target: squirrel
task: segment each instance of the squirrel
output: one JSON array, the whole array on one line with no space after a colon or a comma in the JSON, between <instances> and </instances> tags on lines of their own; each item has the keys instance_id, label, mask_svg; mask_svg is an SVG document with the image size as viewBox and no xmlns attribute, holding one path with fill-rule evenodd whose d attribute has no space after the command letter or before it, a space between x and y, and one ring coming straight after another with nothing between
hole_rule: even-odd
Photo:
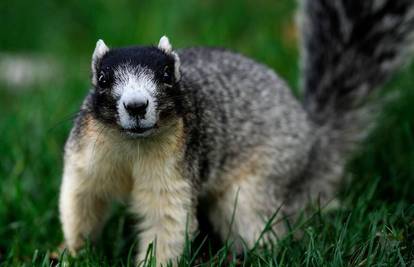
<instances>
[{"instance_id":1,"label":"squirrel","mask_svg":"<svg viewBox=\"0 0 414 267\"><path fill-rule=\"evenodd\" d=\"M60 216L66 245L72 254L82 247L86 239L97 240L108 215L108 207L113 200L125 201L133 214L139 216L139 242L137 263L145 258L147 248L152 242L156 247L155 256L159 264L175 263L183 251L187 233L191 236L198 228L196 213L200 208L207 215L214 231L224 240L230 239L235 251L253 247L270 219L274 219L270 232L282 235L287 231L283 223L276 223L286 216L294 215L315 200L327 203L334 198L348 158L367 134L375 118L368 100L408 59L412 51L414 34L414 2L410 0L301 0L298 19L301 43L301 86L304 93L303 100L297 99L283 80L270 68L244 56L224 49L200 47L174 50L168 38L163 35L156 46L136 46L121 48L109 48L102 40L98 40L92 58L92 86L81 107L65 146L63 175L59 202ZM264 240L274 240L274 236L266 232Z\"/></svg>"}]
</instances>

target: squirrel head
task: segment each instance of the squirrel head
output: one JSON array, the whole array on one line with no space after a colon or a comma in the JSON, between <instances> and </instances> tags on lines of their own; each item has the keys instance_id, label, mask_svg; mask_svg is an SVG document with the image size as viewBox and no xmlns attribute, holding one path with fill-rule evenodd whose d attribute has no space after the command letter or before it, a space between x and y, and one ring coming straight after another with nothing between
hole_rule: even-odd
<instances>
[{"instance_id":1,"label":"squirrel head","mask_svg":"<svg viewBox=\"0 0 414 267\"><path fill-rule=\"evenodd\" d=\"M92 56L92 84L94 88L92 109L95 117L108 125L116 126L122 132L131 137L147 136L160 131L172 122L171 118L176 118L179 112L181 93L179 86L180 76L180 60L178 55L172 48L170 41L166 36L162 36L159 41L158 46L136 46L110 49L102 40L98 40Z\"/></svg>"}]
</instances>

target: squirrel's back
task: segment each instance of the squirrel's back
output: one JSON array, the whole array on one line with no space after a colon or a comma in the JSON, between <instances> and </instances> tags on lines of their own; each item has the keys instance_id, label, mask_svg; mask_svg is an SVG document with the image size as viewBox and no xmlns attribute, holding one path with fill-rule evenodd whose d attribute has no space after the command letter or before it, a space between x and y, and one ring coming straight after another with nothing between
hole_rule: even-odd
<instances>
[{"instance_id":1,"label":"squirrel's back","mask_svg":"<svg viewBox=\"0 0 414 267\"><path fill-rule=\"evenodd\" d=\"M312 141L309 137L311 128L306 112L283 80L271 69L241 55L224 49L202 48L191 48L178 51L181 61L181 69L182 75L181 88L187 96L184 106L185 114L184 118L189 131L189 154L193 161L195 156L200 159L200 178L204 181L216 177L223 171L233 168L251 156L254 151L262 151L264 161L271 161L280 174L285 173L279 179L289 178L295 171L301 169ZM275 150L282 154L274 158ZM283 171L291 168L292 174Z\"/></svg>"}]
</instances>

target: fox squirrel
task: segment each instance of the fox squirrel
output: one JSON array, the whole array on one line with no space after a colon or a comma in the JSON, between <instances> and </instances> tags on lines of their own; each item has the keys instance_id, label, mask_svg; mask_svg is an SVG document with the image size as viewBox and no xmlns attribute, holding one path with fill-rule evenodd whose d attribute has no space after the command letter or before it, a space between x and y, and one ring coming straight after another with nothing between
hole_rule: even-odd
<instances>
[{"instance_id":1,"label":"fox squirrel","mask_svg":"<svg viewBox=\"0 0 414 267\"><path fill-rule=\"evenodd\" d=\"M366 133L374 119L365 103L369 95L381 87L399 68L411 52L414 28L414 0L301 0L299 23L301 34L301 59L303 102L294 97L285 82L271 69L239 54L224 49L194 48L174 50L168 38L162 37L157 46L136 46L124 48L108 48L102 40L98 41L92 57L92 87L83 103L65 147L63 176L60 195L60 213L66 245L73 254L81 247L85 238L96 239L108 214L108 205L113 200L127 200L132 212L140 216L140 240L137 261L143 260L149 243L156 242L156 261L163 265L170 261L174 264L184 249L186 231L190 234L197 230L198 225L195 214L201 199L209 206L203 207L214 229L223 239L230 237L237 252L254 245L268 220L276 214L276 221L284 216L296 213L314 199L326 202L334 198L336 186L343 175L346 159ZM273 223L271 232L281 235L285 231L283 223ZM265 240L273 240L274 236L265 233Z\"/></svg>"}]
</instances>

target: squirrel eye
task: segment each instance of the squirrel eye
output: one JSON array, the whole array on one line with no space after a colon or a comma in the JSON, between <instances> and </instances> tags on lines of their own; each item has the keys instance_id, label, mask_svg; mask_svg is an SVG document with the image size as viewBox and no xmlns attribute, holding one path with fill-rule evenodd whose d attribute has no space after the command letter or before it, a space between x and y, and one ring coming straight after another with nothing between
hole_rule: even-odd
<instances>
[{"instance_id":1,"label":"squirrel eye","mask_svg":"<svg viewBox=\"0 0 414 267\"><path fill-rule=\"evenodd\" d=\"M168 66L165 66L163 76L164 83L170 85L172 82L172 74L171 76L170 70Z\"/></svg>"},{"instance_id":2,"label":"squirrel eye","mask_svg":"<svg viewBox=\"0 0 414 267\"><path fill-rule=\"evenodd\" d=\"M168 66L165 66L164 71L164 77L169 77L169 70Z\"/></svg>"},{"instance_id":3,"label":"squirrel eye","mask_svg":"<svg viewBox=\"0 0 414 267\"><path fill-rule=\"evenodd\" d=\"M101 88L105 88L109 85L109 81L108 78L109 78L107 73L103 71L100 71L98 77L98 84Z\"/></svg>"}]
</instances>

